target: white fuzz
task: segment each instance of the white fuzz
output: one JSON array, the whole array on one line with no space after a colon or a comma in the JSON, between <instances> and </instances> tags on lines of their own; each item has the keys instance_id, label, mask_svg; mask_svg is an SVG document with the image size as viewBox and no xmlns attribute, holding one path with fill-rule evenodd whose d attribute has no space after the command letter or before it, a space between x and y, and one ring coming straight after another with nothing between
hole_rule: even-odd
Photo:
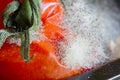
<instances>
[{"instance_id":1,"label":"white fuzz","mask_svg":"<svg viewBox=\"0 0 120 80\"><path fill-rule=\"evenodd\" d=\"M45 35L42 34L38 31L31 30L30 33L30 43L32 43L32 41L38 41L42 40L46 38ZM19 35L18 34L15 36L10 37L8 42L11 43L9 44L15 43L20 46L21 46L21 40Z\"/></svg>"},{"instance_id":2,"label":"white fuzz","mask_svg":"<svg viewBox=\"0 0 120 80\"><path fill-rule=\"evenodd\" d=\"M63 23L63 24L66 28L72 30L76 35L77 33L77 37L74 38L76 39L70 38L68 38L69 34L66 38L68 39L69 43L68 45L67 45L63 43L60 44L60 56L62 59L62 63L66 65L70 68L74 69L82 67L85 68L91 68L106 61L109 57L107 53L106 54L107 47L106 49L106 44L109 43L110 40L114 40L119 34L120 36L120 29L119 25L120 25L119 21L120 17L118 11L119 13L119 11L114 2L112 1L114 0L64 0L64 4L66 5L66 12L65 19Z\"/></svg>"}]
</instances>

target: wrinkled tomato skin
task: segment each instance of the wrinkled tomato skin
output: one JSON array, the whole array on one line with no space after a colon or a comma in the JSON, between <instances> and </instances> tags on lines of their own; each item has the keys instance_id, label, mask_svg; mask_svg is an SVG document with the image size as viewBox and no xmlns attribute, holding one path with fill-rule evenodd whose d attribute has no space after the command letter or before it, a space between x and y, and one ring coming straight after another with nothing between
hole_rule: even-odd
<instances>
[{"instance_id":1,"label":"wrinkled tomato skin","mask_svg":"<svg viewBox=\"0 0 120 80\"><path fill-rule=\"evenodd\" d=\"M20 55L20 47L14 43L11 44L6 41L3 45L0 50L0 80L54 80L63 79L69 77L70 77L79 73L83 70L72 70L61 64L59 59L57 55L58 55L57 50L57 46L60 41L64 41L64 34L65 30L60 27L59 24L61 22L63 15L63 10L58 0L43 0L42 5L41 13L42 27L43 30L40 30L40 34L44 34L47 38L44 39L39 41L33 41L30 46L30 56L34 55L33 56L32 60L29 62L24 62ZM4 0L3 3L0 3L0 16L1 18L2 12L5 7L11 0ZM2 29L3 28L2 19L0 18L0 29Z\"/></svg>"}]
</instances>

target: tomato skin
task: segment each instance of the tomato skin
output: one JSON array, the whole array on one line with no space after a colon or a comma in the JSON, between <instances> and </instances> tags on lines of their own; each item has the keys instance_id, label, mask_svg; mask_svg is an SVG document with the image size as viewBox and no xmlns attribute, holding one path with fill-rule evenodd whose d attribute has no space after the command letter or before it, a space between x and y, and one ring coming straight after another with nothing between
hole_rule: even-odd
<instances>
[{"instance_id":1,"label":"tomato skin","mask_svg":"<svg viewBox=\"0 0 120 80\"><path fill-rule=\"evenodd\" d=\"M21 58L18 52L19 52L19 49L17 45L13 44L11 45L6 43L2 48L0 56L0 79L3 80L8 80L6 79L15 80L27 80L25 79L34 80L49 80L65 78L67 76L71 76L72 73L73 75L73 70L72 72L70 69L65 68L65 66L61 65L58 61L55 54L52 52L54 52L54 48L48 47L47 49L46 46L53 46L52 44L47 41L42 41L38 43L33 42L31 45L31 54L34 54L34 58L28 63L24 62ZM10 53L7 52L10 51ZM18 54L15 54L16 53ZM74 72L75 73L75 70Z\"/></svg>"},{"instance_id":2,"label":"tomato skin","mask_svg":"<svg viewBox=\"0 0 120 80\"><path fill-rule=\"evenodd\" d=\"M0 50L0 80L48 80L63 79L77 74L82 72L82 69L76 70L72 70L61 64L58 58L57 53L57 46L60 41L64 41L64 36L63 34L65 30L60 27L59 24L61 22L63 15L63 10L60 3L59 4L59 0L43 0L42 5L42 12L41 17L43 24L42 28L43 30L39 32L42 33L48 38L37 42L35 41L32 42L30 46L30 53L31 57L32 55L34 56L32 60L29 62L24 62L20 55L20 48L18 45L14 44L10 44L6 41ZM0 6L2 5L4 7L0 7L0 12L0 16L3 9L6 5L6 4L10 2L12 0L5 0L4 3L0 3ZM1 20L0 23L0 28L3 28L3 25ZM50 11L51 9L51 13Z\"/></svg>"}]
</instances>

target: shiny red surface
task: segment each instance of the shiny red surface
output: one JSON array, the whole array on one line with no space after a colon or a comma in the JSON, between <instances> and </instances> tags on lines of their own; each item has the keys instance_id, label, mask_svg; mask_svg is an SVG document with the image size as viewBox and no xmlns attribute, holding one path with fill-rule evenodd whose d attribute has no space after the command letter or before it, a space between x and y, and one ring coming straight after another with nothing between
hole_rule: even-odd
<instances>
[{"instance_id":1,"label":"shiny red surface","mask_svg":"<svg viewBox=\"0 0 120 80\"><path fill-rule=\"evenodd\" d=\"M0 80L48 80L63 79L77 74L82 72L82 68L81 70L72 70L61 64L59 59L57 55L58 53L57 49L60 41L64 41L64 34L65 30L60 27L59 24L61 21L63 17L63 9L61 6L60 2L57 0L42 0L42 6L41 11L42 9L41 15L41 19L43 23L42 29L39 33L43 33L47 38L38 42L34 41L32 43L30 46L31 46L30 55L34 55L33 59L29 62L24 62L20 55L20 47L15 44L10 44L6 42L4 44L0 50ZM0 2L0 16L1 18L2 12L5 7L11 0L2 0L2 2ZM2 19L0 18L0 28L3 28Z\"/></svg>"}]
</instances>

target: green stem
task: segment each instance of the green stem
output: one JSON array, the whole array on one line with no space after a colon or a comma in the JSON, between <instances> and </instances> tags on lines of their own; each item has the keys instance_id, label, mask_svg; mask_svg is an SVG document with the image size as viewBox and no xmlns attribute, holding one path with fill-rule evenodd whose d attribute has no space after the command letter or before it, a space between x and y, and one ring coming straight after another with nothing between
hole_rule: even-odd
<instances>
[{"instance_id":1,"label":"green stem","mask_svg":"<svg viewBox=\"0 0 120 80\"><path fill-rule=\"evenodd\" d=\"M24 30L24 31L20 33L21 37L21 55L24 60L25 61L29 61L30 60L29 56L30 44L29 34L29 30Z\"/></svg>"},{"instance_id":2,"label":"green stem","mask_svg":"<svg viewBox=\"0 0 120 80\"><path fill-rule=\"evenodd\" d=\"M63 0L60 0L60 1L62 4L65 10L66 10L65 4L64 4Z\"/></svg>"},{"instance_id":3,"label":"green stem","mask_svg":"<svg viewBox=\"0 0 120 80\"><path fill-rule=\"evenodd\" d=\"M21 56L24 60L25 61L29 61L30 59L29 53L30 49L30 45L29 30L35 30L35 31L39 29L40 23L40 5L42 0L23 0L22 4L21 2L20 4L19 0L14 0L12 3L8 4L7 8L4 10L3 15L3 21L4 25L7 30L8 31L12 33L20 33L21 39Z\"/></svg>"}]
</instances>

